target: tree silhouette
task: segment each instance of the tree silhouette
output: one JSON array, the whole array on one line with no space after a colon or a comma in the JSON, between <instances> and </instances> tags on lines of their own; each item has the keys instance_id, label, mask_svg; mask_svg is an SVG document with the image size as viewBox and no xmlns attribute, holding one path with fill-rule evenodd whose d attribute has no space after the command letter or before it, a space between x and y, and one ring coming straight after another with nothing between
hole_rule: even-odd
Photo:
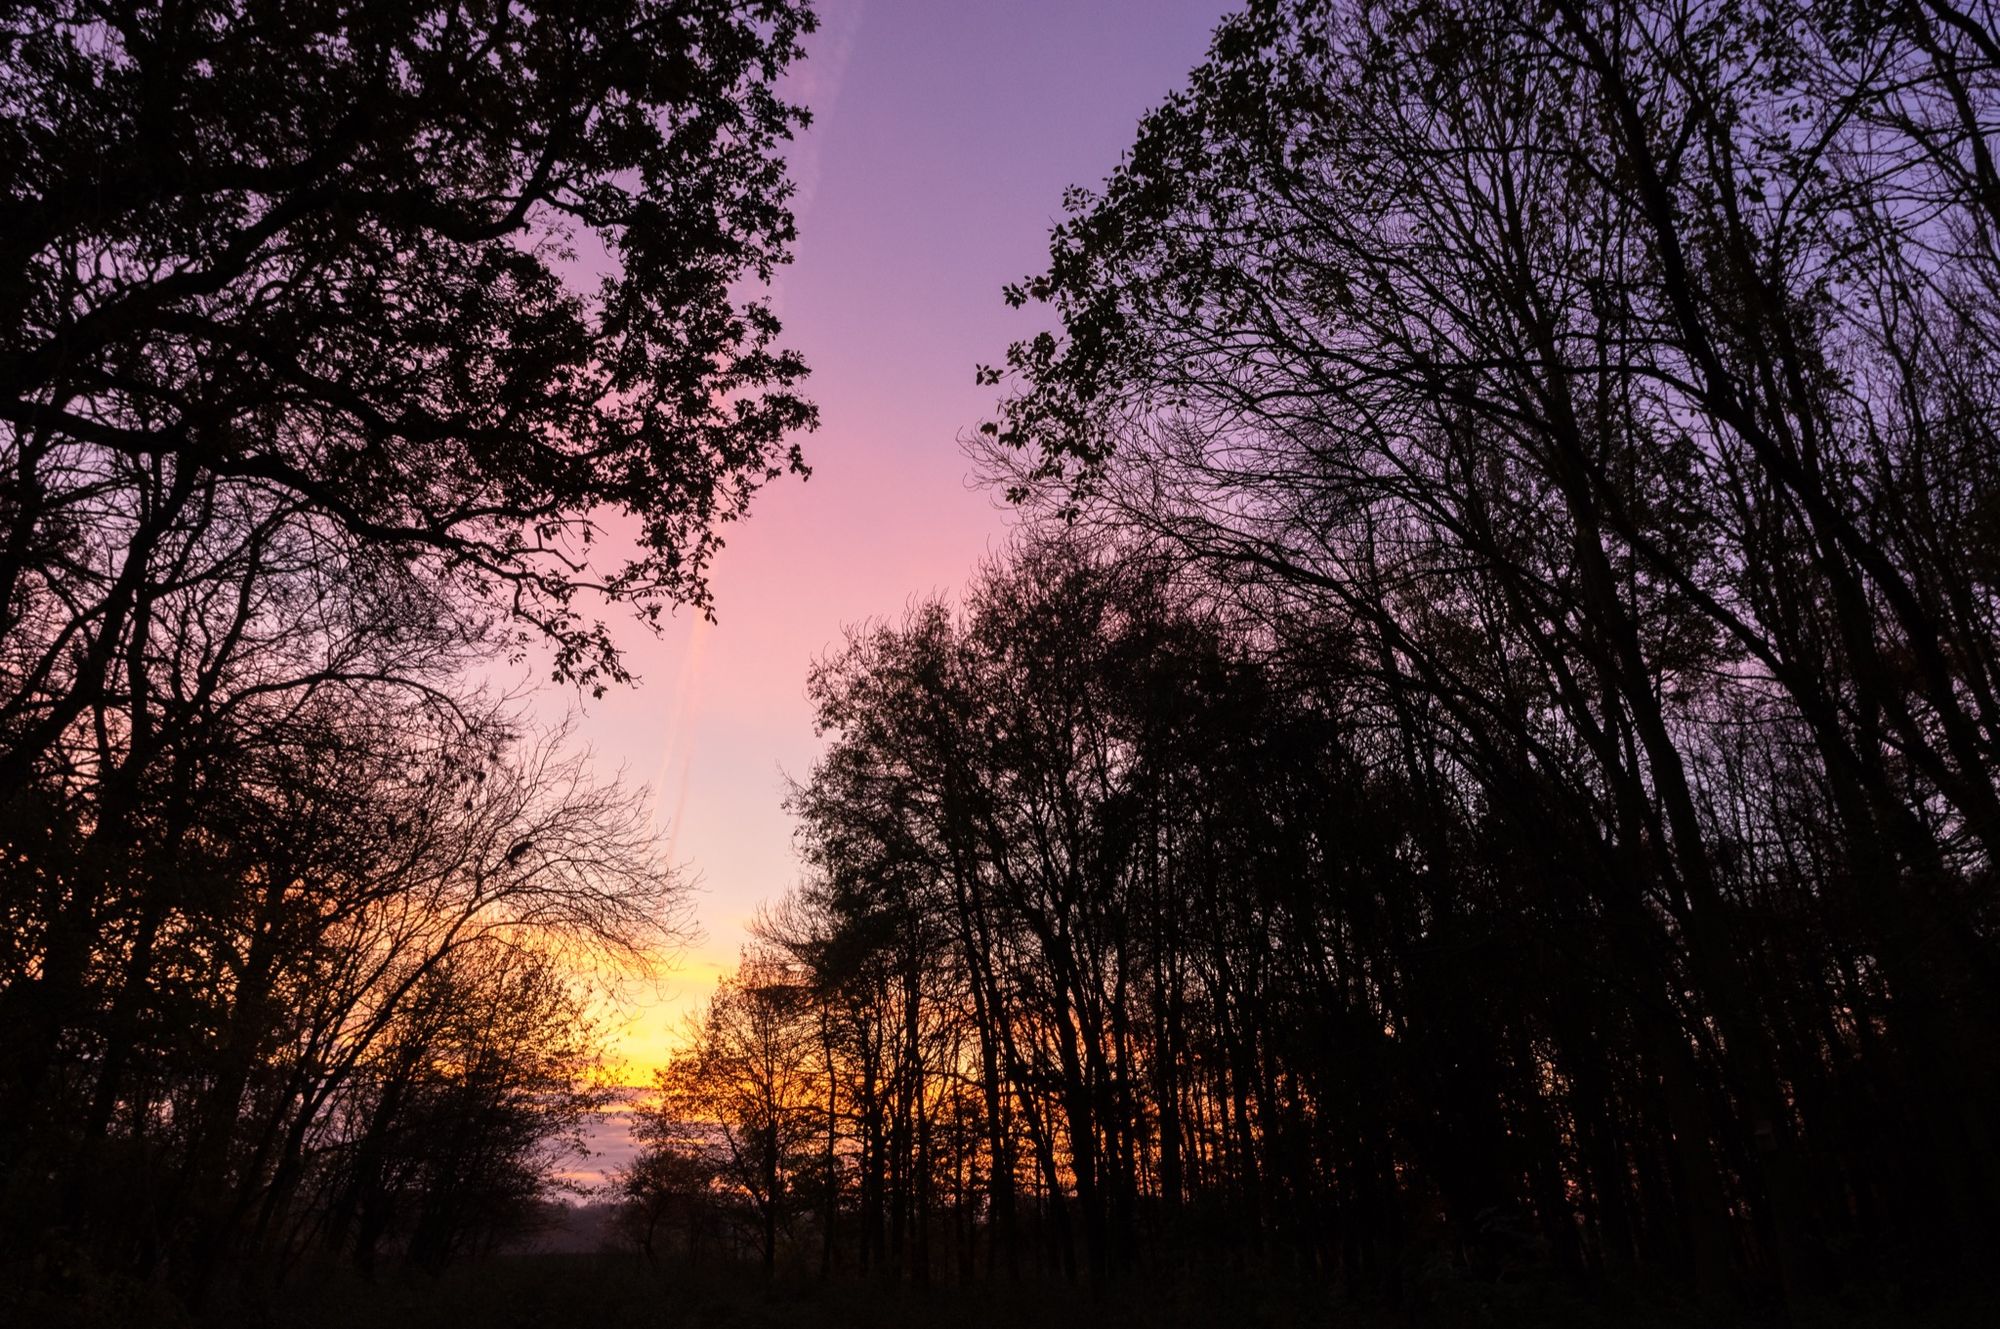
<instances>
[{"instance_id":1,"label":"tree silhouette","mask_svg":"<svg viewBox=\"0 0 2000 1329\"><path fill-rule=\"evenodd\" d=\"M1155 111L1102 189L1072 193L1045 270L1007 293L1056 321L981 375L1005 396L973 447L984 474L1027 508L1024 533L963 595L857 631L809 679L827 751L791 797L810 874L773 937L812 970L824 1016L866 1029L965 1029L949 1055L914 1059L933 1094L970 1112L970 1157L913 1149L906 1225L969 1266L1040 1268L1105 1282L1213 1266L1300 1271L1454 1320L1521 1312L1523 1288L1675 1288L1709 1318L1882 1286L1960 1290L1983 1278L1996 1183L1994 851L2000 781L1992 546L1993 163L2000 54L1985 7L1905 5L1262 0L1220 24L1207 60ZM853 1114L828 1154L873 1158L869 1083L830 1064ZM876 1202L863 1164L830 1214L858 1248ZM888 1267L918 1278L939 1261L909 1240ZM952 1186L978 1177L970 1222Z\"/></svg>"},{"instance_id":2,"label":"tree silhouette","mask_svg":"<svg viewBox=\"0 0 2000 1329\"><path fill-rule=\"evenodd\" d=\"M708 558L760 483L802 464L794 440L815 418L797 390L805 372L758 295L793 239L781 149L806 116L775 89L814 19L791 2L495 5L84 4L15 5L0 27L0 878L0 1280L139 1276L191 1296L316 1250L363 1261L391 1252L433 1264L486 1245L551 1185L551 1148L590 1106L595 1035L580 1013L593 972L643 973L681 931L678 889L629 794L595 782L559 735L534 735L475 676L497 659L542 659L559 681L598 687L626 676L601 613L707 605Z\"/></svg>"}]
</instances>

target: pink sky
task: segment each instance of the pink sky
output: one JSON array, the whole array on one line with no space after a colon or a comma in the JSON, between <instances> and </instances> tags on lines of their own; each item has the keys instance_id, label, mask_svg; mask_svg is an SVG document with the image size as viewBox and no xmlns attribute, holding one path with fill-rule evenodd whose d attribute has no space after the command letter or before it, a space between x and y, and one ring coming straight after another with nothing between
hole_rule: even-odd
<instances>
[{"instance_id":1,"label":"pink sky","mask_svg":"<svg viewBox=\"0 0 2000 1329\"><path fill-rule=\"evenodd\" d=\"M640 1079L659 1060L680 1020L734 961L750 915L797 880L790 821L781 808L784 773L804 777L818 750L802 685L810 660L838 642L844 625L899 612L913 596L956 589L979 559L1003 540L1009 519L985 493L969 490L957 439L990 411L994 394L973 384L974 364L996 362L1034 317L1005 308L999 287L1039 268L1065 185L1100 181L1130 141L1140 114L1174 88L1203 53L1224 0L819 0L822 23L792 84L816 118L793 154L800 241L774 295L789 343L807 356L823 424L805 443L813 477L773 483L729 535L712 577L718 623L709 626L682 612L655 640L636 630L621 633L640 682L586 705L578 729L602 765L650 788L675 857L700 884L695 909L705 937L681 959L659 994L632 1015L621 1046Z\"/></svg>"}]
</instances>

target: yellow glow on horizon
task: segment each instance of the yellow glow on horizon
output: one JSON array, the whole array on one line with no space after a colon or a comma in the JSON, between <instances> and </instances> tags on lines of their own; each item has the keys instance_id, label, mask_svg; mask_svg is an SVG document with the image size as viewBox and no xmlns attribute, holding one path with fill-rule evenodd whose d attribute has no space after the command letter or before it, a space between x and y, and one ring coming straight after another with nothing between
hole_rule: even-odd
<instances>
[{"instance_id":1,"label":"yellow glow on horizon","mask_svg":"<svg viewBox=\"0 0 2000 1329\"><path fill-rule=\"evenodd\" d=\"M621 1084L650 1085L654 1074L683 1044L688 1024L699 1017L718 981L737 967L735 953L704 947L679 956L665 976L651 990L628 994L625 1001L600 1003L596 1014L605 1025L610 1077Z\"/></svg>"}]
</instances>

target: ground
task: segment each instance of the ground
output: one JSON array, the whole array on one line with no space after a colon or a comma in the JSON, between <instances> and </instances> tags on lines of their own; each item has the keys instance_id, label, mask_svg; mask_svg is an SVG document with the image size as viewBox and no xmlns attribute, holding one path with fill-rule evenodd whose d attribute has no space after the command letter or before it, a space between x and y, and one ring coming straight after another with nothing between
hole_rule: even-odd
<instances>
[{"instance_id":1,"label":"ground","mask_svg":"<svg viewBox=\"0 0 2000 1329\"><path fill-rule=\"evenodd\" d=\"M1035 1282L998 1286L897 1287L782 1272L770 1279L754 1266L651 1264L634 1255L558 1253L509 1256L463 1265L438 1276L391 1270L366 1279L345 1269L297 1273L275 1290L227 1297L192 1315L150 1288L97 1286L75 1296L0 1300L0 1323L86 1329L125 1325L159 1329L562 1329L1004 1329L1044 1325L1059 1329L1477 1329L1670 1329L1710 1324L1825 1329L1912 1326L1964 1329L2000 1324L2000 1304L1989 1300L1919 1304L1883 1295L1797 1309L1788 1323L1768 1314L1705 1315L1692 1306L1627 1293L1585 1298L1555 1286L1477 1284L1421 1277L1397 1307L1356 1303L1319 1286L1266 1276L1212 1275L1194 1280L1136 1279L1099 1291Z\"/></svg>"}]
</instances>

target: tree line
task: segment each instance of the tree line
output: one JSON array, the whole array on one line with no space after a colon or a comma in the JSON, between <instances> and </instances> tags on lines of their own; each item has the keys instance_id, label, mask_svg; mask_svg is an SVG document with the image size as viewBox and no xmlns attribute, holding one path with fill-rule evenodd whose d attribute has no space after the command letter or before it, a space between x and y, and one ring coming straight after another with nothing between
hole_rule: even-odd
<instances>
[{"instance_id":1,"label":"tree line","mask_svg":"<svg viewBox=\"0 0 2000 1329\"><path fill-rule=\"evenodd\" d=\"M0 1309L161 1285L186 1300L308 1260L440 1262L516 1234L603 1101L594 995L619 976L644 975L686 934L684 899L636 795L599 779L564 732L533 729L500 680L520 667L594 689L628 677L602 613L707 606L708 559L760 483L802 465L794 439L814 418L759 289L793 238L781 149L805 116L776 90L813 18L786 0L424 5L33 0L0 16Z\"/></svg>"},{"instance_id":2,"label":"tree line","mask_svg":"<svg viewBox=\"0 0 2000 1329\"><path fill-rule=\"evenodd\" d=\"M1994 406L2000 331L2000 39L1985 3L1257 0L1218 27L1207 61L1152 113L1103 187L1072 192L1045 270L1007 292L1054 320L981 375L1004 399L970 446L984 474L1028 510L1027 531L963 595L857 631L810 678L827 752L790 796L806 870L659 1085L647 1164L629 1182L667 1229L722 1197L752 1219L753 1248L917 1279L1048 1270L1099 1278L1209 1264L1306 1270L1338 1286L1395 1293L1427 1266L1492 1280L1530 1272L1676 1288L1706 1304L1794 1304L1851 1285L1962 1286L1985 1269L1997 1223L2000 995L1994 888L2000 829L2000 448Z\"/></svg>"}]
</instances>

